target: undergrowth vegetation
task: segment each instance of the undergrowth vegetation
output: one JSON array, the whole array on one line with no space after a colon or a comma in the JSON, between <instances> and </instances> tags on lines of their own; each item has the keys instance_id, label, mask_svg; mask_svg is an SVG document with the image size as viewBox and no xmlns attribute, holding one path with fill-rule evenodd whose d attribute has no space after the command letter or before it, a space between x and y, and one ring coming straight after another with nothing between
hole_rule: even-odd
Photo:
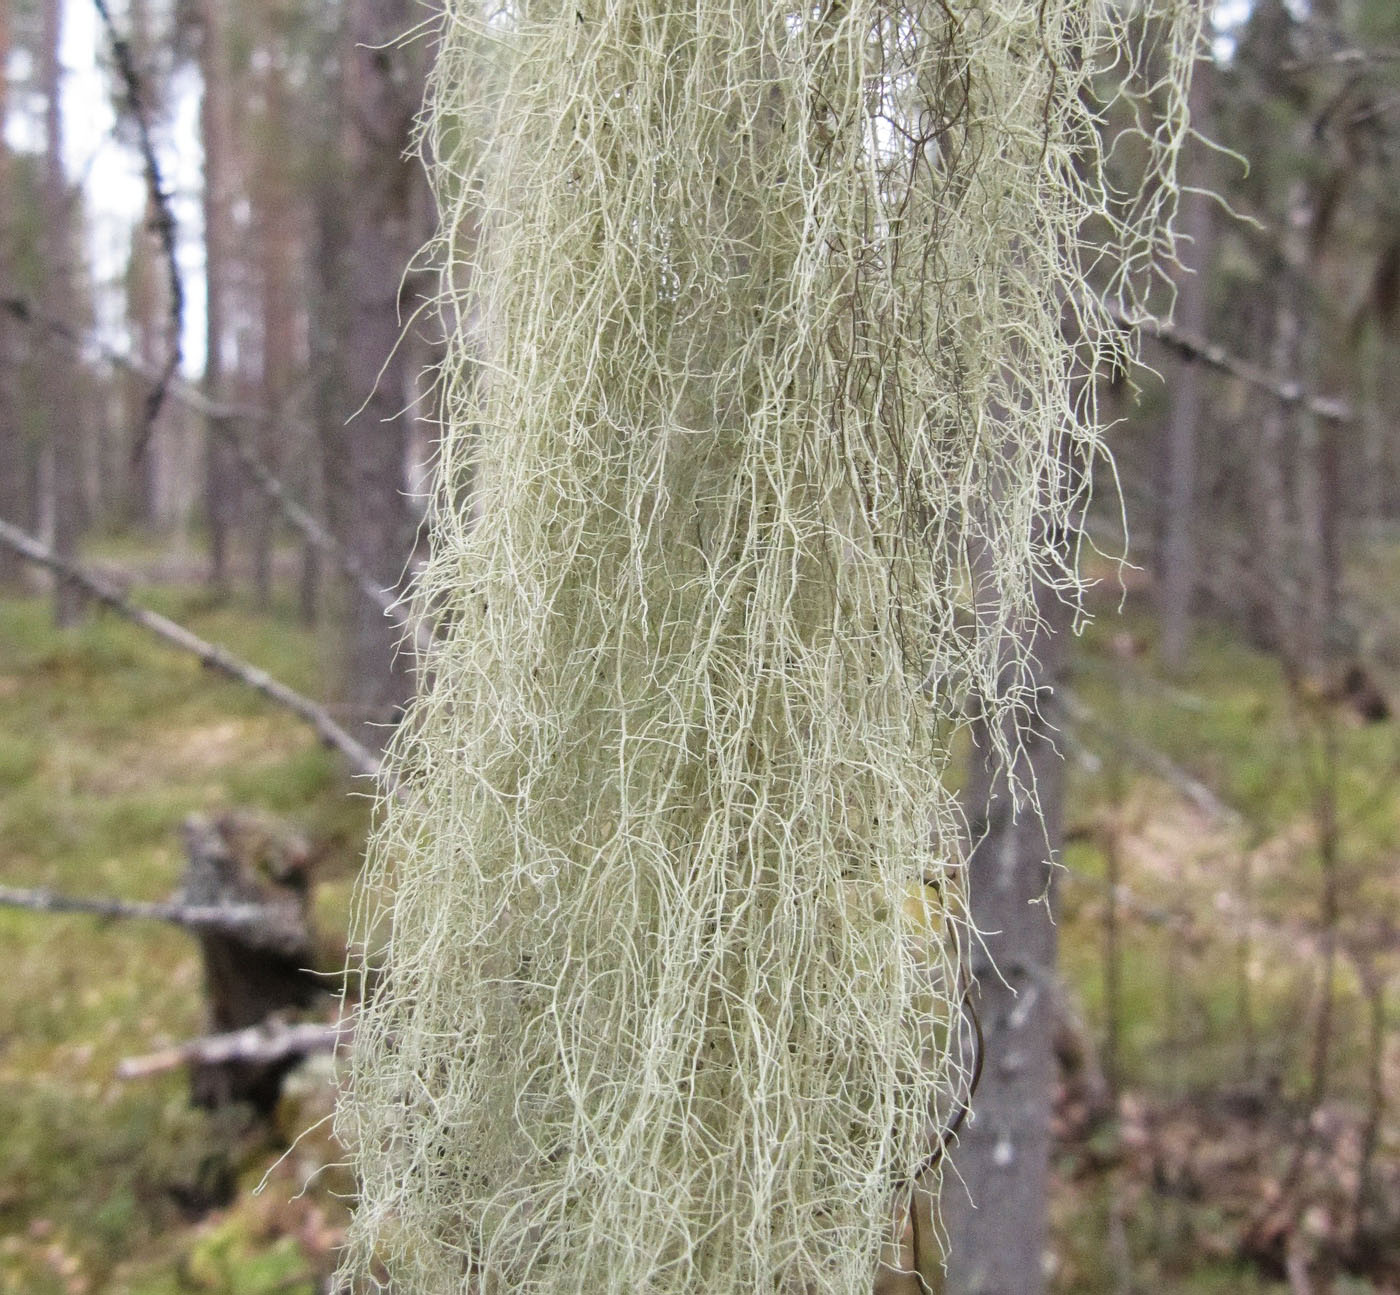
<instances>
[{"instance_id":1,"label":"undergrowth vegetation","mask_svg":"<svg viewBox=\"0 0 1400 1295\"><path fill-rule=\"evenodd\" d=\"M1393 955L1378 934L1394 929L1400 893L1391 869L1400 823L1389 783L1399 758L1393 724L1361 724L1325 697L1291 693L1274 663L1221 626L1204 626L1188 676L1163 685L1154 669L1148 616L1132 603L1120 618L1106 596L1098 619L1074 645L1069 688L1092 721L1061 723L1072 776L1066 868L1061 877L1061 945L1070 1003L1095 1067L1115 1069L1118 1113L1077 1120L1074 1076L1067 1077L1054 1208L1058 1290L1077 1293L1120 1289L1126 1271L1139 1289L1167 1292L1277 1292L1287 1288L1267 1254L1241 1254L1243 1226L1286 1178L1312 1091L1323 890L1307 762L1322 724L1336 726L1342 875L1330 1068L1305 1181L1318 1246L1345 1229L1370 1095L1370 1001L1363 967ZM273 1129L191 1110L181 1071L122 1082L116 1064L201 1033L201 975L195 941L165 927L0 910L7 983L0 1002L0 1290L9 1295L313 1292L331 1269L344 1222L345 1175L323 1169L339 1157L321 1128L252 1193L297 1130L328 1110L325 1068L301 1077ZM8 885L157 900L175 889L182 865L178 828L186 813L239 806L288 815L318 842L318 924L330 943L343 934L349 881L359 859L367 817L336 763L299 725L105 615L60 636L42 599L0 601L0 879ZM286 617L210 605L178 585L138 591L145 599L314 695L329 692L313 638ZM1109 1004L1104 940L1110 854L1118 857L1119 968ZM1394 1117L1384 1111L1371 1173L1383 1188L1396 1161ZM1395 1007L1382 1001L1383 1081L1396 1092ZM1340 1277L1340 1291L1386 1291L1384 1267ZM1192 777L1214 793L1223 812L1208 812L1182 791ZM1106 1049L1108 1011L1117 1015L1116 1056ZM1335 1179L1335 1200L1317 1181Z\"/></svg>"}]
</instances>

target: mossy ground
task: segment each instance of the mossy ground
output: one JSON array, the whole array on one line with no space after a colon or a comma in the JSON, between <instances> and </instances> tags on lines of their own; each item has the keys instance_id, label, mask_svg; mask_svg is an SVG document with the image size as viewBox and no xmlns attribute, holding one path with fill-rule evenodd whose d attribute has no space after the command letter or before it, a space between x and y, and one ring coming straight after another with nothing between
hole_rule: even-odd
<instances>
[{"instance_id":1,"label":"mossy ground","mask_svg":"<svg viewBox=\"0 0 1400 1295\"><path fill-rule=\"evenodd\" d=\"M1388 788L1399 759L1395 723L1364 725L1318 695L1290 693L1276 664L1223 627L1202 625L1187 673L1164 684L1152 660L1152 618L1132 602L1121 617L1107 598L1099 620L1074 644L1070 685L1101 721L1209 785L1241 821L1216 823L1112 743L1088 731L1064 734L1071 781L1061 924L1062 962L1093 1041L1104 1037L1103 883L1108 847L1116 842L1126 889L1118 1063L1127 1114L1063 1156L1055 1212L1060 1291L1118 1290L1125 1264L1140 1290L1263 1293L1287 1288L1228 1254L1229 1202L1153 1186L1133 1145L1133 1113L1252 1084L1270 1085L1282 1108L1307 1093L1321 893L1310 768L1326 725L1337 734L1342 926L1358 934L1394 921L1400 902L1390 860L1400 840L1400 808ZM307 1292L328 1269L343 1217L343 1177L313 1176L335 1154L323 1140L282 1164L261 1196L251 1190L285 1147L284 1137L190 1110L181 1072L119 1082L116 1063L201 1032L199 956L189 936L158 926L0 910L7 985L0 1006L0 1293L22 1295ZM367 818L335 759L297 722L107 614L59 634L41 597L0 599L0 878L7 885L156 900L174 889L182 866L178 828L187 813L245 806L288 816L324 847L317 885L321 928L339 933ZM136 588L140 598L316 697L334 692L318 640L283 607L260 615L241 602L215 607L192 585ZM1331 1101L1360 1110L1366 1097L1365 1009L1358 959L1369 956L1357 934L1340 966ZM1384 1290L1371 1280L1342 1276L1338 1291ZM1382 1153L1394 1157L1394 1127L1382 1139Z\"/></svg>"},{"instance_id":2,"label":"mossy ground","mask_svg":"<svg viewBox=\"0 0 1400 1295\"><path fill-rule=\"evenodd\" d=\"M209 1201L253 1185L280 1149L266 1137L190 1108L182 1071L126 1083L115 1078L117 1062L201 1033L201 967L193 939L164 926L0 910L6 981L0 1014L0 1291L22 1295L91 1291L310 1291L317 1261L266 1217L253 1226L241 1208L193 1221ZM52 628L46 599L10 597L0 602L0 875L6 885L48 887L74 894L160 900L175 890L182 867L179 826L189 813L249 806L289 817L323 847L317 885L319 924L328 934L344 927L347 890L365 828L364 800L353 798L337 761L300 724L106 613L62 634ZM328 691L315 639L285 612L257 616L238 603L215 607L190 588L137 588L135 596L315 696Z\"/></svg>"}]
</instances>

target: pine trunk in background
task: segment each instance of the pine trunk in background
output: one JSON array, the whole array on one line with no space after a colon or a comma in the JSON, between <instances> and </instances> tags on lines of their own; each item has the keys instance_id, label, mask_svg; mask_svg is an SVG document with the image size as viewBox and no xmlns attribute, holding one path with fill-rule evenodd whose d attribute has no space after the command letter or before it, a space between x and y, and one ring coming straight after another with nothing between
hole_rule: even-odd
<instances>
[{"instance_id":1,"label":"pine trunk in background","mask_svg":"<svg viewBox=\"0 0 1400 1295\"><path fill-rule=\"evenodd\" d=\"M288 89L281 51L272 49L262 78L265 146L255 157L252 172L256 187L253 200L257 218L257 253L260 261L262 389L261 409L269 416L260 426L259 453L263 463L278 477L285 473L294 379L301 369L301 349L297 335L297 294L299 289L296 212L288 175L289 153L293 143ZM260 608L271 606L278 509L265 495L258 500L253 531L254 557L253 590Z\"/></svg>"},{"instance_id":2,"label":"pine trunk in background","mask_svg":"<svg viewBox=\"0 0 1400 1295\"><path fill-rule=\"evenodd\" d=\"M1193 603L1198 580L1197 557L1195 549L1196 449L1206 376L1200 363L1179 357L1165 364L1171 405L1166 427L1159 601L1161 662L1168 671L1177 672L1183 667L1190 640ZM1213 200L1207 192L1196 191L1183 195L1182 232L1186 239L1181 258L1184 271L1178 278L1176 321L1190 336L1204 337L1208 320L1210 262L1213 245ZM1205 130L1211 82L1208 62L1198 70L1192 86L1191 118ZM1199 151L1188 181L1201 189L1208 188Z\"/></svg>"},{"instance_id":3,"label":"pine trunk in background","mask_svg":"<svg viewBox=\"0 0 1400 1295\"><path fill-rule=\"evenodd\" d=\"M421 164L405 156L424 89L425 54L420 44L406 47L398 42L424 15L415 0L354 0L349 9L349 38L344 95L351 200L347 212L348 235L340 270L346 293L345 390L353 416L343 429L346 541L353 554L383 589L398 588L411 555L414 528L407 505L406 465L412 420L409 348L401 345L400 287L405 267L421 241L416 190L423 182ZM349 603L349 697L367 731L361 739L380 742L395 711L408 697L411 685L406 661L399 658L400 627L367 599L354 594Z\"/></svg>"},{"instance_id":4,"label":"pine trunk in background","mask_svg":"<svg viewBox=\"0 0 1400 1295\"><path fill-rule=\"evenodd\" d=\"M972 951L972 1003L982 1030L983 1068L971 1118L960 1133L942 1197L942 1215L949 1242L947 1295L1034 1295L1045 1288L1048 1186L1055 1065L1053 1049L1058 982L1052 858L1058 854L1063 835L1064 767L1049 721L1069 610L1049 595L1043 600L1046 622L1030 640L1041 715L1023 734L1023 744L1012 772L1017 785L1036 788L1040 812L1016 805L1004 770L998 767L989 726L981 720L972 729L976 746L965 800L973 845L969 866L970 919L984 941Z\"/></svg>"},{"instance_id":5,"label":"pine trunk in background","mask_svg":"<svg viewBox=\"0 0 1400 1295\"><path fill-rule=\"evenodd\" d=\"M7 311L0 310L0 497L0 517L17 525L26 524L25 473L22 466L27 458L19 418L17 325ZM0 294L14 296L14 216L12 194L13 174L5 132L9 111L8 67L11 43L10 0L0 0ZM8 588L20 582L23 564L17 555L8 550L0 554L0 588Z\"/></svg>"},{"instance_id":6,"label":"pine trunk in background","mask_svg":"<svg viewBox=\"0 0 1400 1295\"><path fill-rule=\"evenodd\" d=\"M64 169L61 43L65 5L59 0L44 4L40 85L45 104L46 138L42 192L46 316L71 330L73 317L75 248L70 193ZM54 341L43 349L42 360L47 376L46 408L49 420L45 449L49 464L45 479L53 551L67 562L75 560L83 517L84 467L80 383L64 376L74 362L63 344ZM84 601L78 588L59 578L54 583L54 617L60 627L72 626L79 619Z\"/></svg>"},{"instance_id":7,"label":"pine trunk in background","mask_svg":"<svg viewBox=\"0 0 1400 1295\"><path fill-rule=\"evenodd\" d=\"M219 403L227 402L225 352L229 331L229 278L232 253L229 173L231 134L226 6L219 0L202 0L201 74L203 82L201 133L204 162L203 218L204 223L206 296L206 338L205 391L210 400ZM230 588L230 545L238 484L236 465L222 438L211 428L206 434L205 518L208 531L209 557L208 580L211 592L222 599Z\"/></svg>"}]
</instances>

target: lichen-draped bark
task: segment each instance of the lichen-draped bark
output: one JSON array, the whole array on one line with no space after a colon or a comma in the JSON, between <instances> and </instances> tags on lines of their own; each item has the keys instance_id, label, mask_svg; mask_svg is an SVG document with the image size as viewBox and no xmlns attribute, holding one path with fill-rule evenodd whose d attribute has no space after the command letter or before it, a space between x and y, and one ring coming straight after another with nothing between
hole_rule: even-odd
<instances>
[{"instance_id":1,"label":"lichen-draped bark","mask_svg":"<svg viewBox=\"0 0 1400 1295\"><path fill-rule=\"evenodd\" d=\"M1081 501L1096 435L1082 374L1121 343L1084 276L1084 222L1140 263L1156 250L1193 37L1188 16L1168 24L1167 121L1147 150L1156 183L1110 209L1092 180L1099 148L1092 74L1131 72L1130 43L1110 8L1083 0L1001 0L968 7L862 0L803 7L766 0L587 0L514 6L492 17L462 0L449 3L427 130L442 207L445 292L461 323L449 360L433 554L419 591L442 625L421 696L390 753L397 784L372 850L360 929L379 980L362 1014L339 1127L363 1175L347 1270L362 1277L379 1263L397 1292L854 1292L866 1290L907 1182L960 1095L964 1061L953 1047L961 921L958 811L942 781L951 730L972 687L993 716L1026 700L1013 645L1029 641L1037 579L1072 590L1056 544ZM1084 344L1063 342L1067 309Z\"/></svg>"}]
</instances>

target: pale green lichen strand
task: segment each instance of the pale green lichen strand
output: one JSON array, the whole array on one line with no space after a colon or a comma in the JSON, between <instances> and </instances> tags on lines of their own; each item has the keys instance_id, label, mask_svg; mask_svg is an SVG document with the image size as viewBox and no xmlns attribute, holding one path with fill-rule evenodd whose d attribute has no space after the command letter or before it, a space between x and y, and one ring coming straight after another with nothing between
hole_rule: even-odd
<instances>
[{"instance_id":1,"label":"pale green lichen strand","mask_svg":"<svg viewBox=\"0 0 1400 1295\"><path fill-rule=\"evenodd\" d=\"M421 694L389 756L400 796L383 804L358 924L378 980L362 1012L338 1128L363 1175L346 1272L387 1274L396 1293L866 1292L903 1192L965 1084L955 1019L962 947L960 819L943 774L969 694L993 711L1027 704L1023 642L1040 581L1073 595L1077 582L1058 539L1074 524L1100 444L1086 377L1126 345L1105 312L1161 252L1197 18L1185 0L1144 0L1129 11L1092 0L983 0L955 3L596 0L514 4L497 13L449 0L426 130L443 214L444 299L457 326L444 375L445 421L431 555L418 592L441 626ZM1146 165L1133 194L1104 194L1104 122L1135 133ZM1138 31L1156 33L1152 105L1139 66Z\"/></svg>"}]
</instances>

